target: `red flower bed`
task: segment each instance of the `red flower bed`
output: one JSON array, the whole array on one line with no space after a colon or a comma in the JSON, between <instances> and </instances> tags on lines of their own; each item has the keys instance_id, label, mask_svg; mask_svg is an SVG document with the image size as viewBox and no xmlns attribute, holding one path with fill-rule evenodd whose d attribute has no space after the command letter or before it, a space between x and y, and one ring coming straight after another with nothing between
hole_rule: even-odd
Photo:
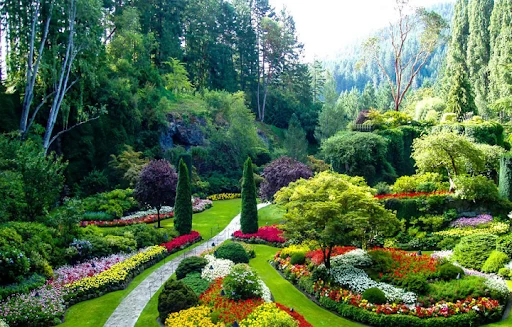
<instances>
[{"instance_id":1,"label":"red flower bed","mask_svg":"<svg viewBox=\"0 0 512 327\"><path fill-rule=\"evenodd\" d=\"M138 218L130 219L122 220L124 219L117 219L110 221L97 221L99 220L91 221L81 221L80 224L81 227L85 227L89 225L104 226L114 227L119 226L126 226L134 224L143 223L152 223L158 221L158 215L146 215L148 216ZM170 218L174 217L174 211L166 214L160 214L160 219Z\"/></svg>"},{"instance_id":2,"label":"red flower bed","mask_svg":"<svg viewBox=\"0 0 512 327\"><path fill-rule=\"evenodd\" d=\"M306 253L306 257L311 259L311 260L315 265L319 265L324 262L324 254L321 248L316 250L313 250ZM331 257L344 254L348 252L356 249L356 247L350 246L335 246L332 250L330 257L331 255Z\"/></svg>"},{"instance_id":3,"label":"red flower bed","mask_svg":"<svg viewBox=\"0 0 512 327\"><path fill-rule=\"evenodd\" d=\"M267 242L278 243L283 243L287 241L282 236L283 231L279 229L275 226L265 226L259 228L257 233L247 234L243 234L240 230L233 233L233 237L244 240L255 239L259 239Z\"/></svg>"},{"instance_id":4,"label":"red flower bed","mask_svg":"<svg viewBox=\"0 0 512 327\"><path fill-rule=\"evenodd\" d=\"M304 317L302 315L295 311L290 311L290 308L287 307L281 304L276 302L276 306L280 309L286 312L293 318L298 322L298 327L313 327L310 323L306 321Z\"/></svg>"},{"instance_id":5,"label":"red flower bed","mask_svg":"<svg viewBox=\"0 0 512 327\"><path fill-rule=\"evenodd\" d=\"M264 303L263 299L251 299L243 301L236 301L228 299L226 296L221 296L223 278L216 279L208 290L201 294L200 299L200 303L213 308L213 310L219 312L219 321L223 322L227 325L231 325L235 320L239 322L246 318L254 309Z\"/></svg>"},{"instance_id":6,"label":"red flower bed","mask_svg":"<svg viewBox=\"0 0 512 327\"><path fill-rule=\"evenodd\" d=\"M424 196L443 195L450 194L450 192L446 191L437 191L433 192L409 192L392 194L376 195L375 194L375 198L380 199L385 199L394 198L398 199L403 198L411 198L415 197Z\"/></svg>"},{"instance_id":7,"label":"red flower bed","mask_svg":"<svg viewBox=\"0 0 512 327\"><path fill-rule=\"evenodd\" d=\"M389 253L393 261L393 266L389 271L380 273L379 277L385 281L398 281L411 274L424 274L428 275L436 271L439 261L436 259L428 255L418 255L415 253L409 253L405 251L396 249L386 249L376 248L372 250L372 252L379 251Z\"/></svg>"},{"instance_id":8,"label":"red flower bed","mask_svg":"<svg viewBox=\"0 0 512 327\"><path fill-rule=\"evenodd\" d=\"M191 231L191 233L177 237L170 241L162 244L160 245L166 248L170 254L189 245L199 241L200 239L201 241L201 235L196 231Z\"/></svg>"}]
</instances>

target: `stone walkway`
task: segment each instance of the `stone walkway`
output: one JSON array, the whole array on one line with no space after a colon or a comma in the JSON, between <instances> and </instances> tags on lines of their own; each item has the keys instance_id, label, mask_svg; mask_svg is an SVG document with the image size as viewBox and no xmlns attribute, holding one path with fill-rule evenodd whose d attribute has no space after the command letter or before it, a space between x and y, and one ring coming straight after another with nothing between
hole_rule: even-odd
<instances>
[{"instance_id":1,"label":"stone walkway","mask_svg":"<svg viewBox=\"0 0 512 327\"><path fill-rule=\"evenodd\" d=\"M151 298L175 271L179 263L186 257L195 256L212 247L212 243L217 245L230 238L233 232L240 229L240 213L231 221L225 229L215 236L204 243L167 262L148 276L134 289L122 301L109 318L103 327L134 327L143 310ZM264 204L258 204L258 210L270 204L266 203Z\"/></svg>"}]
</instances>

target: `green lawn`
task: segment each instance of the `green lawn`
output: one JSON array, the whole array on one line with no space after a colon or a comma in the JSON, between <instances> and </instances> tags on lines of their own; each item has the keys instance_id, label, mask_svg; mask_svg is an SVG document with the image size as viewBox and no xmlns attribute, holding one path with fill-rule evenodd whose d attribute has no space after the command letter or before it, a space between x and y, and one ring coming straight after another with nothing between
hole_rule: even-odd
<instances>
[{"instance_id":1,"label":"green lawn","mask_svg":"<svg viewBox=\"0 0 512 327\"><path fill-rule=\"evenodd\" d=\"M283 220L284 209L276 205L273 204L266 207L265 207L258 211L258 218L259 226L272 225L281 223Z\"/></svg>"},{"instance_id":2,"label":"green lawn","mask_svg":"<svg viewBox=\"0 0 512 327\"><path fill-rule=\"evenodd\" d=\"M164 261L161 261L138 276L131 282L127 289L109 293L101 297L79 303L71 307L66 311L65 318L65 323L58 326L67 327L103 326L117 306L121 303L122 300L152 272L164 264ZM201 213L194 214L193 219L193 229L198 231L202 235L205 240L210 238L211 233L216 234L224 228L240 211L241 199L232 199L234 200L215 201L213 207ZM178 252L168 257L165 262L193 248L202 242ZM162 226L166 228L173 228L173 219L162 220ZM155 295L154 299L158 299Z\"/></svg>"},{"instance_id":3,"label":"green lawn","mask_svg":"<svg viewBox=\"0 0 512 327\"><path fill-rule=\"evenodd\" d=\"M278 250L278 248L262 245L255 245L256 258L250 260L250 266L254 268L262 279L270 289L276 301L294 309L305 317L307 321L316 327L328 327L337 326L350 327L363 326L340 317L317 305L298 290L278 273L268 262Z\"/></svg>"},{"instance_id":4,"label":"green lawn","mask_svg":"<svg viewBox=\"0 0 512 327\"><path fill-rule=\"evenodd\" d=\"M136 323L135 327L160 327L156 320L158 316L158 296L162 291L164 286L162 286L147 304Z\"/></svg>"}]
</instances>

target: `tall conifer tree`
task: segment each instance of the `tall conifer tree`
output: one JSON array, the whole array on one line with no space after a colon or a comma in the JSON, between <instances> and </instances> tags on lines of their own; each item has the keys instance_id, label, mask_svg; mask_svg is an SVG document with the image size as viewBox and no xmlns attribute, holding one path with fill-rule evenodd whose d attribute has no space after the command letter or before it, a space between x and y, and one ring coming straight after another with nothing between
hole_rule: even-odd
<instances>
[{"instance_id":1,"label":"tall conifer tree","mask_svg":"<svg viewBox=\"0 0 512 327\"><path fill-rule=\"evenodd\" d=\"M241 228L242 233L256 233L258 230L258 217L256 195L256 188L254 180L253 170L252 165L252 160L249 158L245 161L243 173L242 188L242 193Z\"/></svg>"},{"instance_id":2,"label":"tall conifer tree","mask_svg":"<svg viewBox=\"0 0 512 327\"><path fill-rule=\"evenodd\" d=\"M175 229L182 235L188 234L191 232L192 224L192 216L191 187L188 170L187 166L182 158L179 163L179 167L178 182L176 192L175 208L174 209Z\"/></svg>"},{"instance_id":3,"label":"tall conifer tree","mask_svg":"<svg viewBox=\"0 0 512 327\"><path fill-rule=\"evenodd\" d=\"M462 64L459 64L453 75L451 79L451 85L447 100L447 109L449 112L453 112L457 114L458 118L461 119L465 113L470 112L475 112L476 109L470 83L469 82L466 71L464 69Z\"/></svg>"}]
</instances>

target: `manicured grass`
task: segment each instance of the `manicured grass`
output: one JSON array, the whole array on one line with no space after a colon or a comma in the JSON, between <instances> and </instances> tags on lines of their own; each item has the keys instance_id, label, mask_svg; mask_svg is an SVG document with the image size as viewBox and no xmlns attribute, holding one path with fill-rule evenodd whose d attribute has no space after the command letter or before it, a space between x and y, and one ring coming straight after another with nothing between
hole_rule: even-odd
<instances>
[{"instance_id":1,"label":"manicured grass","mask_svg":"<svg viewBox=\"0 0 512 327\"><path fill-rule=\"evenodd\" d=\"M280 275L268 262L275 254L280 249L264 245L253 245L256 252L256 258L250 260L250 264L255 270L270 289L276 301L294 309L305 317L306 320L316 327L330 327L334 326L353 327L361 327L362 325L340 317L317 305L294 287L294 286Z\"/></svg>"},{"instance_id":2,"label":"manicured grass","mask_svg":"<svg viewBox=\"0 0 512 327\"><path fill-rule=\"evenodd\" d=\"M283 222L283 217L284 211L281 207L274 204L272 204L258 211L258 222L260 227L267 225L270 225L279 224Z\"/></svg>"},{"instance_id":3,"label":"manicured grass","mask_svg":"<svg viewBox=\"0 0 512 327\"><path fill-rule=\"evenodd\" d=\"M69 327L103 326L110 316L125 297L150 274L164 264L164 259L162 261L146 270L132 281L126 289L110 293L98 298L79 303L71 307L66 311L65 318L65 323L58 326ZM193 229L199 232L205 240L209 239L212 233L214 235L221 231L240 211L241 205L241 199L232 199L234 200L215 201L212 208L200 213L193 215ZM188 248L180 251L168 257L165 262L203 243L199 242ZM173 228L173 219L168 219L161 222L163 227L168 228ZM158 299L155 295L154 299Z\"/></svg>"},{"instance_id":4,"label":"manicured grass","mask_svg":"<svg viewBox=\"0 0 512 327\"><path fill-rule=\"evenodd\" d=\"M146 306L137 321L135 327L160 327L157 321L158 313L158 295L162 292L164 285L157 291L157 292L151 299Z\"/></svg>"}]
</instances>

